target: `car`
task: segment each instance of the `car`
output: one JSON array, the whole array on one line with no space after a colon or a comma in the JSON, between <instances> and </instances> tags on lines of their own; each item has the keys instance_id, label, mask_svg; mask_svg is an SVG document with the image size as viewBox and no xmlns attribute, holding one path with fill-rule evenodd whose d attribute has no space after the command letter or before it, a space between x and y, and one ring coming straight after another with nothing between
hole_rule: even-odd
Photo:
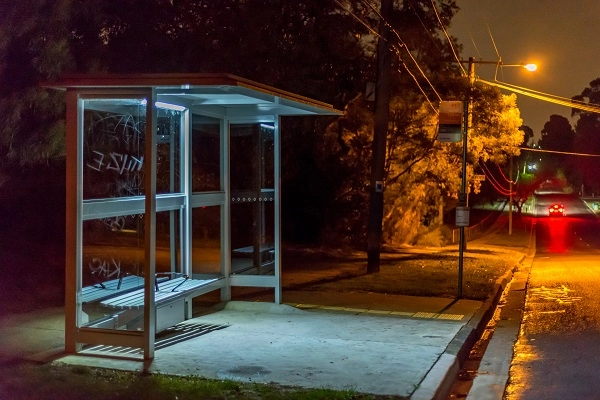
<instances>
[{"instance_id":1,"label":"car","mask_svg":"<svg viewBox=\"0 0 600 400\"><path fill-rule=\"evenodd\" d=\"M565 214L565 209L563 205L561 204L554 204L550 206L549 206L548 210L549 214L549 216L564 216Z\"/></svg>"}]
</instances>

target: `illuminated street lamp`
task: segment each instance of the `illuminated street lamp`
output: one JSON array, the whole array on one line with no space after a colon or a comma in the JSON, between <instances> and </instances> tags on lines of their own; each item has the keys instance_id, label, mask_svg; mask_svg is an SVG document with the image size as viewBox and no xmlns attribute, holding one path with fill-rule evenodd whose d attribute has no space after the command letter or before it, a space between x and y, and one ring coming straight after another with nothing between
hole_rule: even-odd
<instances>
[{"instance_id":1,"label":"illuminated street lamp","mask_svg":"<svg viewBox=\"0 0 600 400\"><path fill-rule=\"evenodd\" d=\"M467 150L469 122L469 118L472 99L472 93L475 81L475 64L494 64L498 67L503 66L512 67L516 66L525 68L529 71L533 71L537 70L537 65L533 64L506 64L502 63L501 59L497 61L488 61L476 60L472 57L469 57L468 61L461 61L461 63L468 63L468 68L469 90L464 106L464 130L463 139L462 164L461 191L459 194L459 204L457 208L457 221L460 212L462 224L459 227L460 236L459 237L459 255L458 278L458 298L462 298L462 290L464 254L466 240L465 235L465 228L469 223L468 211L467 178ZM511 173L510 189L511 193L509 203L509 234L512 233L512 175Z\"/></svg>"},{"instance_id":2,"label":"illuminated street lamp","mask_svg":"<svg viewBox=\"0 0 600 400\"><path fill-rule=\"evenodd\" d=\"M500 61L501 62L490 62L499 66L516 67L522 67L526 69L531 72L533 72L537 70L537 65L532 63L526 64L505 64ZM476 63L479 61L475 61ZM486 63L491 63L489 62L488 62Z\"/></svg>"}]
</instances>

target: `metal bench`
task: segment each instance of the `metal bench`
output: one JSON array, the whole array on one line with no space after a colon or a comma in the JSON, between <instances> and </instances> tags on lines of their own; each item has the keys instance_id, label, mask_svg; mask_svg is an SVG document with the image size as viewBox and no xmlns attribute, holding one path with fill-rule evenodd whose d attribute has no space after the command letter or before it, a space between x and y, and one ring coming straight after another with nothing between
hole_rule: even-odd
<instances>
[{"instance_id":1,"label":"metal bench","mask_svg":"<svg viewBox=\"0 0 600 400\"><path fill-rule=\"evenodd\" d=\"M83 287L81 293L81 300L84 304L98 301L118 295L118 294L127 292L141 288L144 286L144 278L136 275L128 275L112 280L99 283L89 286Z\"/></svg>"},{"instance_id":2,"label":"metal bench","mask_svg":"<svg viewBox=\"0 0 600 400\"><path fill-rule=\"evenodd\" d=\"M89 286L83 287L81 293L81 300L83 304L92 303L116 296L120 294L127 293L144 287L144 278L136 275L126 275L117 279L106 281ZM168 277L156 277L158 283L168 280Z\"/></svg>"},{"instance_id":3,"label":"metal bench","mask_svg":"<svg viewBox=\"0 0 600 400\"><path fill-rule=\"evenodd\" d=\"M190 318L192 314L192 298L207 293L219 287L215 285L221 278L199 279L192 279L186 276L175 277L175 278L157 281L155 293L156 321L156 331L159 332L178 323ZM113 324L115 328L125 325L128 330L140 328L143 323L143 311L145 295L143 285L141 288L104 299L99 304L105 307L117 311L108 322Z\"/></svg>"}]
</instances>

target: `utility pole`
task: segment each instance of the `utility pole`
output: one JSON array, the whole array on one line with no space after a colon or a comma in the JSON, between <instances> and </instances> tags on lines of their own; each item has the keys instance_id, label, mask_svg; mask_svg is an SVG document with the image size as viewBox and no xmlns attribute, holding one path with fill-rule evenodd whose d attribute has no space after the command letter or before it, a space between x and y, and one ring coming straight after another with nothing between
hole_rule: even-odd
<instances>
[{"instance_id":1,"label":"utility pole","mask_svg":"<svg viewBox=\"0 0 600 400\"><path fill-rule=\"evenodd\" d=\"M384 174L387 136L389 116L389 108L391 88L391 56L390 45L391 33L386 21L391 21L391 14L393 10L393 0L382 0L380 12L381 18L379 25L379 35L377 51L377 75L375 93L375 108L374 133L372 149L372 175L370 189L370 202L367 241L367 252L368 256L367 273L375 273L380 271L380 257L384 195Z\"/></svg>"},{"instance_id":2,"label":"utility pole","mask_svg":"<svg viewBox=\"0 0 600 400\"><path fill-rule=\"evenodd\" d=\"M469 84L467 98L464 107L464 128L462 148L461 188L459 195L459 207L468 213L467 174L467 160L468 152L467 148L468 142L468 135L470 116L470 111L473 93L473 89L475 81L475 65L474 58L470 57L468 61L468 76ZM459 249L458 272L458 285L457 298L460 299L463 297L463 280L464 258L464 253L466 246L465 226L461 225L459 232Z\"/></svg>"},{"instance_id":3,"label":"utility pole","mask_svg":"<svg viewBox=\"0 0 600 400\"><path fill-rule=\"evenodd\" d=\"M509 209L508 213L509 217L509 221L508 234L512 236L512 224L513 196L513 158L511 154L510 157L510 161L509 178L510 176L509 185Z\"/></svg>"},{"instance_id":4,"label":"utility pole","mask_svg":"<svg viewBox=\"0 0 600 400\"><path fill-rule=\"evenodd\" d=\"M468 90L467 99L464 105L464 128L462 154L461 187L459 195L459 204L456 211L461 210L461 219L466 213L466 225L462 221L459 233L459 249L458 272L458 289L457 298L460 299L463 295L463 280L464 254L466 247L466 236L465 227L468 226L468 213L467 172L467 159L468 153L467 149L468 141L468 135L471 111L471 104L473 100L473 93L475 81L475 64L494 64L498 65L523 67L530 71L535 71L538 67L534 64L505 64L498 61L493 62L489 61L476 60L472 57L469 57L468 61L459 61L462 63L468 63ZM512 195L511 195L509 213L509 233L512 234ZM512 156L511 159L511 168L510 172L511 178L511 192L512 194ZM457 221L459 216L457 211Z\"/></svg>"}]
</instances>

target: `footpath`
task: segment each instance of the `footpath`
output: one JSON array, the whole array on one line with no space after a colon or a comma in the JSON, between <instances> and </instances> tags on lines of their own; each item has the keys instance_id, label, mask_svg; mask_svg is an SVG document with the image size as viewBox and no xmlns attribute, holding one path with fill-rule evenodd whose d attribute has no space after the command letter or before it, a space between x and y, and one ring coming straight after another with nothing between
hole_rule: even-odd
<instances>
[{"instance_id":1,"label":"footpath","mask_svg":"<svg viewBox=\"0 0 600 400\"><path fill-rule=\"evenodd\" d=\"M77 355L64 354L64 313L62 308L47 309L27 314L8 316L0 320L0 363L12 359L26 359L46 363L63 363L115 369L252 382L267 383L314 388L351 389L355 391L415 400L445 399L469 351L482 334L505 290L521 290L532 257L530 253L531 235L530 227L522 221L514 223L512 234L508 235L505 218L501 217L487 235L468 243L469 250L496 248L506 248L523 252L523 257L517 266L498 281L493 294L485 301L362 293L311 292L299 290L284 293L285 304L236 301L206 309L181 325L189 328L203 327L196 337L157 349L154 361L144 362L135 348L123 356L105 349L90 348ZM497 352L481 365L490 367L485 379L474 380L469 399L502 398L489 396L504 390L512 355L511 332L505 335L498 334L504 345L497 348ZM520 279L516 285L512 275Z\"/></svg>"}]
</instances>

